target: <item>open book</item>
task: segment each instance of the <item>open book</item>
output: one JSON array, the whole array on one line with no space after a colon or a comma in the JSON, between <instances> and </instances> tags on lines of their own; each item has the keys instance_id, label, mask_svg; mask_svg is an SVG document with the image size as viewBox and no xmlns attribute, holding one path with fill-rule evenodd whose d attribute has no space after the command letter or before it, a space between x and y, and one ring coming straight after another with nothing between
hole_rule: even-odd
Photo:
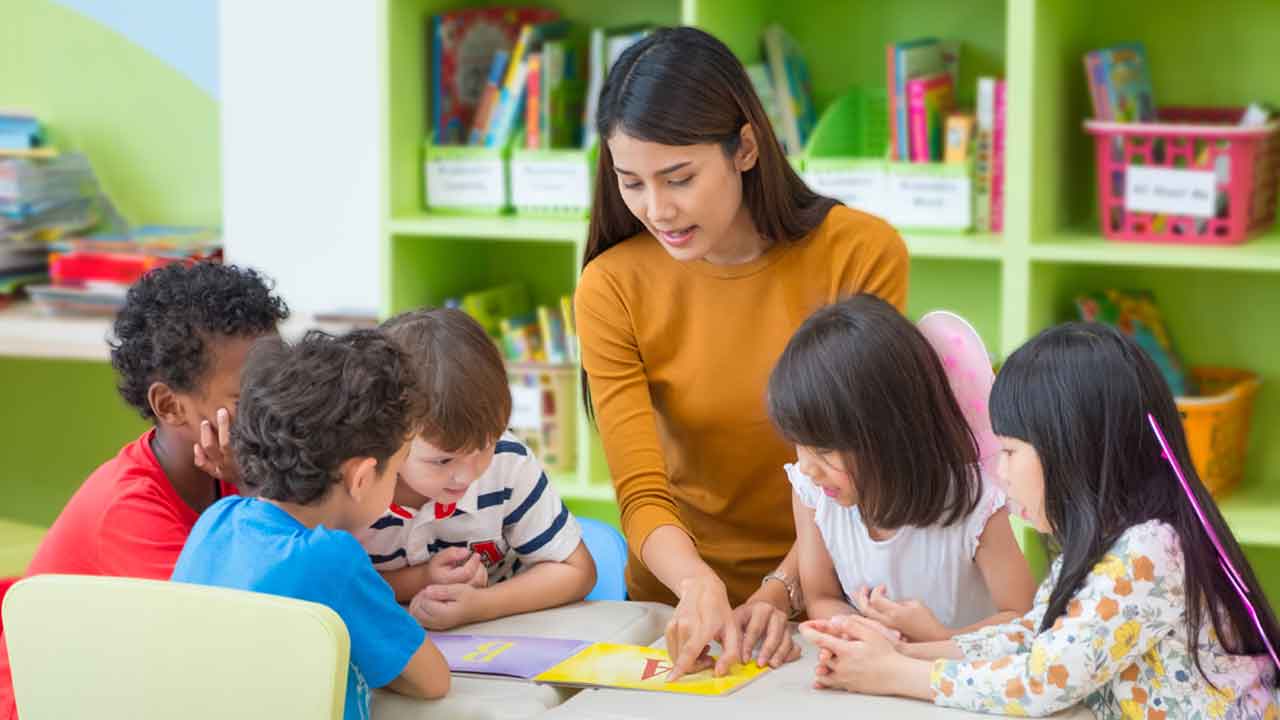
<instances>
[{"instance_id":1,"label":"open book","mask_svg":"<svg viewBox=\"0 0 1280 720\"><path fill-rule=\"evenodd\" d=\"M710 669L687 675L675 682L666 682L666 676L672 667L672 660L665 650L651 647L535 637L434 634L430 637L446 659L452 673L532 680L538 683L579 687L602 687L656 691L700 695L726 695L740 688L768 670L751 663L734 665L726 676L717 678Z\"/></svg>"}]
</instances>

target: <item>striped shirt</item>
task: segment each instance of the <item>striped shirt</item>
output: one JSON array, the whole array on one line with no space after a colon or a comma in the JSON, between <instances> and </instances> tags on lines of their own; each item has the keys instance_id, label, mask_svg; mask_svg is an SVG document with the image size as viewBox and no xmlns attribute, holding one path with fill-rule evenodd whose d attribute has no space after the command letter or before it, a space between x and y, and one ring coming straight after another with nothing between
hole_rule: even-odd
<instances>
[{"instance_id":1,"label":"striped shirt","mask_svg":"<svg viewBox=\"0 0 1280 720\"><path fill-rule=\"evenodd\" d=\"M359 537L377 570L387 571L425 563L437 552L448 547L466 547L478 554L488 570L490 584L504 581L524 569L542 561L565 561L583 539L580 526L559 497L533 453L508 432L498 441L490 467L476 479L457 503L445 504L429 501L418 510L394 505Z\"/></svg>"}]
</instances>

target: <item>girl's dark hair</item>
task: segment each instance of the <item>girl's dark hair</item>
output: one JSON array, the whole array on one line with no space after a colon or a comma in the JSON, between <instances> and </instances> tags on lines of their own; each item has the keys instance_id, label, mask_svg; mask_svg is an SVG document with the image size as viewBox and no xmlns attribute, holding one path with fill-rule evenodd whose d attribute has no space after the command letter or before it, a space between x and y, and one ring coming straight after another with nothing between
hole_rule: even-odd
<instances>
[{"instance_id":1,"label":"girl's dark hair","mask_svg":"<svg viewBox=\"0 0 1280 720\"><path fill-rule=\"evenodd\" d=\"M976 441L951 390L938 356L920 331L891 305L871 294L861 294L821 309L808 318L791 339L768 380L768 415L783 436L795 444L840 452L857 488L859 511L869 525L883 529L956 523L975 511L981 492Z\"/></svg>"},{"instance_id":2,"label":"girl's dark hair","mask_svg":"<svg viewBox=\"0 0 1280 720\"><path fill-rule=\"evenodd\" d=\"M1198 649L1199 634L1207 610L1220 641L1231 654L1257 655L1267 652L1245 608L1219 564L1217 553L1160 447L1145 415L1152 413L1160 425L1196 497L1234 565L1242 574L1267 636L1280 643L1280 632L1269 602L1216 505L1196 474L1174 398L1155 364L1137 344L1112 327L1089 323L1069 323L1044 331L1012 354L1000 371L991 396L991 415L995 433L1028 442L1038 453L1044 474L1044 511L1061 552L1062 565L1040 629L1052 627L1094 566L1128 528L1154 519L1165 523L1178 533L1185 569L1186 629L1190 650L1203 675Z\"/></svg>"},{"instance_id":3,"label":"girl's dark hair","mask_svg":"<svg viewBox=\"0 0 1280 720\"><path fill-rule=\"evenodd\" d=\"M742 126L753 126L759 154L754 167L743 173L743 201L759 234L773 241L794 241L814 230L838 201L817 194L808 187L789 164L741 62L718 38L693 27L659 28L621 54L608 73L600 95L595 124L600 141L593 200L583 266L613 246L644 231L644 225L628 209L619 192L607 141L617 130L639 140L673 146L718 144L730 158L738 151ZM584 372L583 389L588 413L593 412Z\"/></svg>"}]
</instances>

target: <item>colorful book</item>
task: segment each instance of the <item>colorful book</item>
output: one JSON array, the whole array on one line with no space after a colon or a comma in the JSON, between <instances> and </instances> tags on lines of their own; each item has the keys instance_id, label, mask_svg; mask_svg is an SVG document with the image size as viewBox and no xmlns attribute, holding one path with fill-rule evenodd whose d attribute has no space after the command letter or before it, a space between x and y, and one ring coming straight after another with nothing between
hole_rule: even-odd
<instances>
[{"instance_id":1,"label":"colorful book","mask_svg":"<svg viewBox=\"0 0 1280 720\"><path fill-rule=\"evenodd\" d=\"M667 682L666 677L674 663L665 649L607 643L595 643L533 678L539 683L577 687L602 687L664 692L693 695L718 696L730 694L769 671L768 667L762 668L753 662L733 665L726 676L716 677L711 669L687 675L674 682Z\"/></svg>"},{"instance_id":2,"label":"colorful book","mask_svg":"<svg viewBox=\"0 0 1280 720\"><path fill-rule=\"evenodd\" d=\"M566 347L570 361L576 363L580 361L578 340L573 307L573 300L571 296L565 295L560 298L561 317L563 324Z\"/></svg>"},{"instance_id":3,"label":"colorful book","mask_svg":"<svg viewBox=\"0 0 1280 720\"><path fill-rule=\"evenodd\" d=\"M430 17L429 36L431 40L431 105L435 144L464 144L473 125L476 109L482 98L494 54L499 50L511 50L523 25L553 20L558 16L555 11L537 8L509 8L496 7L458 10Z\"/></svg>"},{"instance_id":4,"label":"colorful book","mask_svg":"<svg viewBox=\"0 0 1280 720\"><path fill-rule=\"evenodd\" d=\"M896 113L894 120L896 124L897 158L903 162L911 158L908 114L907 81L914 78L944 72L945 66L941 43L935 38L923 38L894 45L895 60L893 64L894 78L889 90Z\"/></svg>"},{"instance_id":5,"label":"colorful book","mask_svg":"<svg viewBox=\"0 0 1280 720\"><path fill-rule=\"evenodd\" d=\"M559 310L540 305L537 309L537 321L541 335L541 344L546 362L553 364L562 364L568 362L569 358L566 340L565 329Z\"/></svg>"},{"instance_id":6,"label":"colorful book","mask_svg":"<svg viewBox=\"0 0 1280 720\"><path fill-rule=\"evenodd\" d=\"M1003 79L996 81L994 91L994 123L991 165L990 210L990 225L992 233L1001 233L1003 229L1005 144L1006 140L1006 82Z\"/></svg>"},{"instance_id":7,"label":"colorful book","mask_svg":"<svg viewBox=\"0 0 1280 720\"><path fill-rule=\"evenodd\" d=\"M541 53L534 53L529 56L526 83L525 118L525 146L529 149L542 149L544 127L542 121L543 113L542 107L543 101L542 85L543 79L542 66L543 62Z\"/></svg>"},{"instance_id":8,"label":"colorful book","mask_svg":"<svg viewBox=\"0 0 1280 720\"><path fill-rule=\"evenodd\" d=\"M974 114L968 113L953 113L947 116L945 131L945 143L943 161L949 164L958 164L967 162L970 158L975 126Z\"/></svg>"},{"instance_id":9,"label":"colorful book","mask_svg":"<svg viewBox=\"0 0 1280 720\"><path fill-rule=\"evenodd\" d=\"M515 636L458 635L442 633L432 633L432 640L453 673L531 679L578 653L592 643L577 640Z\"/></svg>"},{"instance_id":10,"label":"colorful book","mask_svg":"<svg viewBox=\"0 0 1280 720\"><path fill-rule=\"evenodd\" d=\"M891 43L886 46L886 90L888 114L889 146L887 154L890 161L897 161L902 160L899 154L897 123L897 102L895 90L896 84L896 68L897 46Z\"/></svg>"},{"instance_id":11,"label":"colorful book","mask_svg":"<svg viewBox=\"0 0 1280 720\"><path fill-rule=\"evenodd\" d=\"M498 50L494 54L490 69L490 73L480 102L476 110L467 140L468 144L479 145L483 143L485 132L498 102L502 77L505 73L510 54L507 50Z\"/></svg>"},{"instance_id":12,"label":"colorful book","mask_svg":"<svg viewBox=\"0 0 1280 720\"><path fill-rule=\"evenodd\" d=\"M1103 87L1110 110L1109 117L1101 118L1121 122L1153 122L1157 119L1148 62L1144 44L1128 43L1097 51L1105 81Z\"/></svg>"},{"instance_id":13,"label":"colorful book","mask_svg":"<svg viewBox=\"0 0 1280 720\"><path fill-rule=\"evenodd\" d=\"M953 82L950 73L940 72L935 74L911 79L907 82L910 140L909 147L911 161L917 163L933 162L942 158L943 126L946 115L953 107Z\"/></svg>"},{"instance_id":14,"label":"colorful book","mask_svg":"<svg viewBox=\"0 0 1280 720\"><path fill-rule=\"evenodd\" d=\"M1100 52L1096 51L1089 51L1084 57L1086 73L1094 119L1099 120L1106 120L1113 117L1113 112L1110 104L1109 93L1106 87L1106 75L1105 62Z\"/></svg>"},{"instance_id":15,"label":"colorful book","mask_svg":"<svg viewBox=\"0 0 1280 720\"><path fill-rule=\"evenodd\" d=\"M766 28L763 38L764 57L771 73L773 90L780 109L781 127L778 132L786 154L797 154L802 152L816 122L809 71L798 44L781 25L773 24Z\"/></svg>"},{"instance_id":16,"label":"colorful book","mask_svg":"<svg viewBox=\"0 0 1280 720\"><path fill-rule=\"evenodd\" d=\"M992 153L994 141L995 109L995 91L997 79L993 77L980 77L977 84L976 117L976 131L974 145L974 230L982 233L991 232L991 211Z\"/></svg>"}]
</instances>

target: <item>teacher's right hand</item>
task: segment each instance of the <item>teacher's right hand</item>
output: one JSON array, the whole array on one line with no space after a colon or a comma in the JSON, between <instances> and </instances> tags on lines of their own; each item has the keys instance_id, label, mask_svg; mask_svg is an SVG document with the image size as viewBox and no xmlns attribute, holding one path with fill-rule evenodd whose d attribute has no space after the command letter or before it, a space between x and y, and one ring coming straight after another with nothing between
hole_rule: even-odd
<instances>
[{"instance_id":1,"label":"teacher's right hand","mask_svg":"<svg viewBox=\"0 0 1280 720\"><path fill-rule=\"evenodd\" d=\"M667 649L675 661L667 681L675 681L687 673L696 672L712 665L708 650L711 640L719 640L724 650L715 667L716 676L724 675L733 663L741 662L740 649L742 634L731 608L724 583L715 575L708 573L688 578L680 583L679 602L666 630L665 636Z\"/></svg>"}]
</instances>

